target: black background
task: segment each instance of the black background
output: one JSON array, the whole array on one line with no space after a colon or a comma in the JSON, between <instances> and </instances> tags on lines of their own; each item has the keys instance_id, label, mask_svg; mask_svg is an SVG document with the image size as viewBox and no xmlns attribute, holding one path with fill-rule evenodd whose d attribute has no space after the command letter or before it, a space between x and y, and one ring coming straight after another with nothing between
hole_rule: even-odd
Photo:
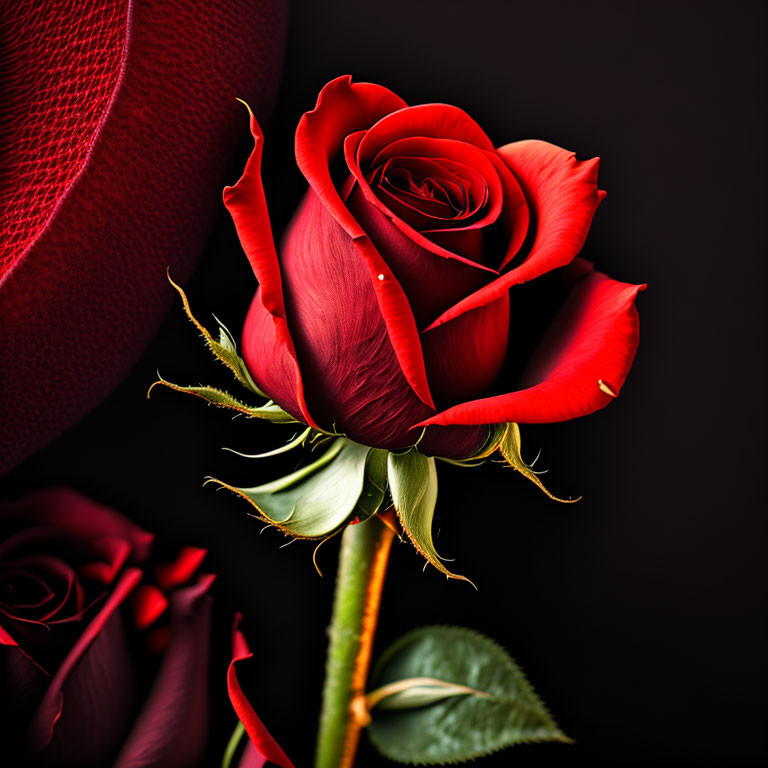
<instances>
[{"instance_id":1,"label":"black background","mask_svg":"<svg viewBox=\"0 0 768 768\"><path fill-rule=\"evenodd\" d=\"M530 459L540 447L553 491L585 498L574 506L559 506L498 464L471 471L441 465L437 526L439 548L479 585L479 592L426 570L409 544L395 545L376 646L379 650L414 626L440 622L471 626L498 640L517 658L575 745L522 746L487 759L483 765L754 764L765 757L766 691L765 439L766 6L762 3L651 2L319 2L294 0L282 91L266 136L264 179L276 231L282 229L305 188L291 153L295 124L325 82L341 73L387 85L411 102L444 101L467 109L498 145L521 138L544 138L587 157L601 155L600 183L607 191L583 253L616 279L650 284L639 300L642 339L636 362L619 399L597 415L563 424L524 428L524 451ZM200 485L208 473L238 484L256 484L287 467L277 460L251 462L220 452L222 444L250 452L274 446L285 438L285 428L237 420L194 399L159 391L149 402L144 396L157 368L172 381L217 381L219 373L177 307L126 382L98 410L3 481L3 497L56 482L72 485L126 513L157 534L169 551L188 543L209 547L208 568L217 572L218 650L224 654L231 609L244 610L246 632L262 664L250 682L256 708L299 767L311 764L337 545L329 542L318 555L326 577L319 579L311 563L312 544L298 542L281 550L285 538L248 518L244 502ZM220 224L188 289L194 308L208 321L210 311L238 330L256 285L223 208ZM211 752L219 756L232 726L220 663L212 679L218 702ZM384 765L364 739L358 765Z\"/></svg>"}]
</instances>

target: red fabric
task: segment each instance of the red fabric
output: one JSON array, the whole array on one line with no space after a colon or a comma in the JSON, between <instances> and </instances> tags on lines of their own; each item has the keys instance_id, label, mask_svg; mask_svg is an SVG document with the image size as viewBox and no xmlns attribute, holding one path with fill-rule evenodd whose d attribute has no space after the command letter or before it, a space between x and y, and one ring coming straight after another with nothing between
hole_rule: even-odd
<instances>
[{"instance_id":1,"label":"red fabric","mask_svg":"<svg viewBox=\"0 0 768 768\"><path fill-rule=\"evenodd\" d=\"M620 391L633 360L640 333L634 301L641 286L619 283L574 260L585 241L595 211L605 195L597 186L598 160L578 161L573 153L542 141L521 141L495 149L481 128L461 109L440 103L409 107L388 90L369 83L353 83L348 76L335 79L322 89L315 108L300 120L296 136L296 159L310 186L284 237L279 258L270 256L272 277L259 289L243 328L243 355L255 379L273 399L289 408L295 401L293 379L265 330L270 326L260 295L269 293L280 306L302 375L305 398L316 421L363 444L397 450L416 444L422 452L453 458L467 456L482 443L489 424L509 421L550 422L585 415L605 406ZM550 304L547 296L532 297L520 285L551 272L570 280L582 277L549 327L542 309ZM232 213L246 253L254 250L252 232L268 232L266 206L238 206ZM533 387L515 377L527 361L510 359L527 338L543 339L529 369L537 371ZM556 279L548 278L537 284L557 298Z\"/></svg>"},{"instance_id":2,"label":"red fabric","mask_svg":"<svg viewBox=\"0 0 768 768\"><path fill-rule=\"evenodd\" d=\"M102 0L92 3L15 1L5 11L0 57L4 93L0 187L0 356L4 394L0 402L0 473L9 469L86 413L120 381L156 330L173 298L164 274L168 265L181 282L188 278L220 208L219 192L243 127L237 97L247 100L262 119L266 116L277 88L286 17L286 0L268 0L197 4L171 0Z\"/></svg>"}]
</instances>

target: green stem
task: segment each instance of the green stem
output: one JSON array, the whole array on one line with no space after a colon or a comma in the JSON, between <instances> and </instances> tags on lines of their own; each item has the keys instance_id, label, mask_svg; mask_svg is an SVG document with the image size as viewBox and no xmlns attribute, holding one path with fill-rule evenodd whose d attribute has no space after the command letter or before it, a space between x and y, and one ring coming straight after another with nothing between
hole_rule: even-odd
<instances>
[{"instance_id":1,"label":"green stem","mask_svg":"<svg viewBox=\"0 0 768 768\"><path fill-rule=\"evenodd\" d=\"M315 766L319 768L349 768L353 765L361 728L366 724L365 687L383 584L393 533L392 529L375 516L364 523L348 526L343 534L330 634L323 699Z\"/></svg>"},{"instance_id":2,"label":"green stem","mask_svg":"<svg viewBox=\"0 0 768 768\"><path fill-rule=\"evenodd\" d=\"M245 733L245 729L242 722L238 721L227 745L221 765L221 768L229 768L242 738Z\"/></svg>"}]
</instances>

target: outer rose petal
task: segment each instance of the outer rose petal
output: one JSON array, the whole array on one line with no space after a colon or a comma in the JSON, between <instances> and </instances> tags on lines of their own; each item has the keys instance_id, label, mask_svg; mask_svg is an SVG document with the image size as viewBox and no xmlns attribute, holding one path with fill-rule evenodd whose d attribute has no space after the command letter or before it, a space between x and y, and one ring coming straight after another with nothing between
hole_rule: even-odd
<instances>
[{"instance_id":1,"label":"outer rose petal","mask_svg":"<svg viewBox=\"0 0 768 768\"><path fill-rule=\"evenodd\" d=\"M271 735L255 712L240 686L237 676L237 665L253 657L243 633L238 629L242 617L238 614L235 619L233 630L233 643L232 660L229 667L227 677L227 683L231 702L239 719L243 724L250 739L249 751L252 747L265 761L270 761L283 768L294 768L293 764ZM256 759L251 760L250 754L248 765L264 765Z\"/></svg>"},{"instance_id":2,"label":"outer rose petal","mask_svg":"<svg viewBox=\"0 0 768 768\"><path fill-rule=\"evenodd\" d=\"M95 545L98 551L94 553L99 556L110 555L122 557L123 552L112 546L117 542L125 542L130 545L131 560L136 563L144 562L149 555L150 548L154 537L111 508L96 502L72 489L61 487L54 487L32 492L21 499L0 504L0 526L7 527L19 522L26 528L37 526L50 526L73 536L81 546ZM4 543L0 542L0 552Z\"/></svg>"},{"instance_id":3,"label":"outer rose petal","mask_svg":"<svg viewBox=\"0 0 768 768\"><path fill-rule=\"evenodd\" d=\"M272 351L279 353L283 365L293 368L294 387L289 399L280 402L287 410L313 427L317 427L306 406L302 380L286 318L282 290L280 267L274 245L260 172L263 138L257 122L249 107L251 133L254 139L254 148L247 162L242 176L234 186L225 188L223 195L224 202L234 221L240 241L252 266L261 288L259 298L272 318L277 349Z\"/></svg>"},{"instance_id":4,"label":"outer rose petal","mask_svg":"<svg viewBox=\"0 0 768 768\"><path fill-rule=\"evenodd\" d=\"M176 591L171 598L171 626L170 641L151 691L115 763L113 768L182 768L200 764L206 744L208 727L208 679L211 599L207 593L215 577L207 575L200 578L196 585Z\"/></svg>"},{"instance_id":5,"label":"outer rose petal","mask_svg":"<svg viewBox=\"0 0 768 768\"><path fill-rule=\"evenodd\" d=\"M344 76L332 81L321 90L315 109L305 114L300 120L296 135L296 155L298 165L311 187L330 213L353 240L367 268L386 327L399 364L408 382L420 399L429 406L434 405L428 387L418 332L407 297L366 234L344 204L334 184L330 171L330 162L342 149L345 137L350 133L367 128L382 116L405 106L405 102L387 89L368 83L351 83L351 76Z\"/></svg>"},{"instance_id":6,"label":"outer rose petal","mask_svg":"<svg viewBox=\"0 0 768 768\"><path fill-rule=\"evenodd\" d=\"M141 570L130 568L124 572L119 582L68 654L53 677L28 726L27 741L32 751L46 750L44 754L64 764L101 766L111 758L126 730L132 710L134 692L128 652L118 610L141 577ZM121 691L121 696L115 696L115 690Z\"/></svg>"},{"instance_id":7,"label":"outer rose petal","mask_svg":"<svg viewBox=\"0 0 768 768\"><path fill-rule=\"evenodd\" d=\"M617 282L598 271L584 277L577 283L536 351L526 378L537 383L528 388L507 394L472 401L456 406L425 420L421 424L485 424L509 422L542 423L562 421L589 414L607 405L613 398L599 386L600 380L616 394L620 391L631 366L639 341L639 318L634 304L637 293L646 287Z\"/></svg>"},{"instance_id":8,"label":"outer rose petal","mask_svg":"<svg viewBox=\"0 0 768 768\"><path fill-rule=\"evenodd\" d=\"M364 234L345 206L331 177L330 164L334 157L341 152L345 137L357 131L367 129L383 116L407 106L403 100L391 91L381 86L369 83L352 83L352 76L346 75L337 78L328 83L319 94L315 109L303 115L297 127L295 147L297 163L312 188L335 218L351 236L356 237Z\"/></svg>"},{"instance_id":9,"label":"outer rose petal","mask_svg":"<svg viewBox=\"0 0 768 768\"><path fill-rule=\"evenodd\" d=\"M400 369L366 268L352 240L323 205L315 193L309 190L288 228L282 246L281 266L283 271L286 301L300 362L306 379L311 408L323 426L331 427L366 445L396 448L412 445L416 438L408 430L414 423L434 412L417 398ZM243 338L245 361L258 354L258 349L251 349L251 325L260 323L258 310L254 302L247 318Z\"/></svg>"},{"instance_id":10,"label":"outer rose petal","mask_svg":"<svg viewBox=\"0 0 768 768\"><path fill-rule=\"evenodd\" d=\"M535 140L526 140L507 145L496 150L521 185L536 224L536 236L530 252L519 265L458 303L442 314L430 327L435 327L452 319L469 310L486 304L498 298L513 286L530 280L571 262L583 246L595 211L606 194L597 188L598 158L581 162L577 161L574 154L546 142Z\"/></svg>"}]
</instances>

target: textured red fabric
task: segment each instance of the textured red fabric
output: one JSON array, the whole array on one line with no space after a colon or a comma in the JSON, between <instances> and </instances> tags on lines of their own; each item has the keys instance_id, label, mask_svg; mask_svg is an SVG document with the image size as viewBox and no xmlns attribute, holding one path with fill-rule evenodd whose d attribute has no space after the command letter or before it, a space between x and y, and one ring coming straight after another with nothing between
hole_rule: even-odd
<instances>
[{"instance_id":1,"label":"textured red fabric","mask_svg":"<svg viewBox=\"0 0 768 768\"><path fill-rule=\"evenodd\" d=\"M86 413L120 381L155 332L172 300L164 274L168 265L178 280L187 280L215 219L233 148L243 128L237 96L247 100L262 120L270 109L278 81L287 12L287 0L267 0L196 4L173 0L99 0L93 3L17 1L4 10L0 59L3 94L0 167L0 374L4 392L0 404L0 473L9 469Z\"/></svg>"}]
</instances>

